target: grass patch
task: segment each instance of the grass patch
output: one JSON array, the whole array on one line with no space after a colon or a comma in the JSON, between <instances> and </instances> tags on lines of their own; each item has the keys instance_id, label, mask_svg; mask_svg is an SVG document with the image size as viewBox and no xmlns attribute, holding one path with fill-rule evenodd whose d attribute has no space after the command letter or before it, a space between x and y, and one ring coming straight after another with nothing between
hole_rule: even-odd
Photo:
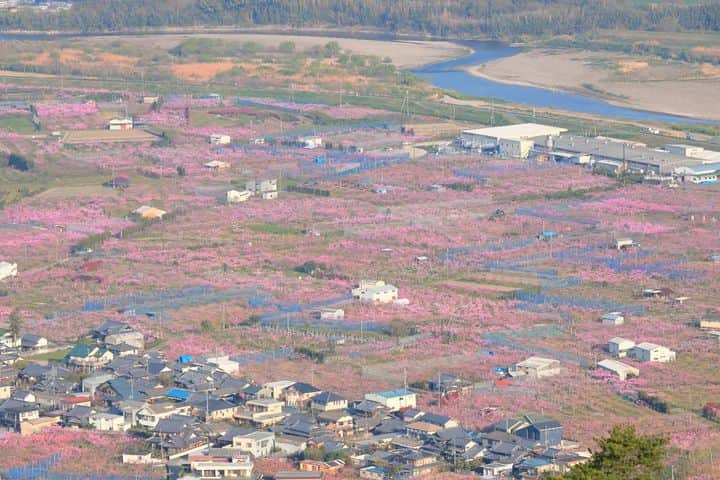
<instances>
[{"instance_id":1,"label":"grass patch","mask_svg":"<svg viewBox=\"0 0 720 480\"><path fill-rule=\"evenodd\" d=\"M279 235L300 235L304 234L303 230L291 227L285 225L269 224L252 224L247 227L253 232L258 233L272 234Z\"/></svg>"},{"instance_id":2,"label":"grass patch","mask_svg":"<svg viewBox=\"0 0 720 480\"><path fill-rule=\"evenodd\" d=\"M34 362L41 361L62 361L68 353L69 353L70 349L64 349L30 356L24 358L28 361Z\"/></svg>"},{"instance_id":3,"label":"grass patch","mask_svg":"<svg viewBox=\"0 0 720 480\"><path fill-rule=\"evenodd\" d=\"M0 130L5 130L17 133L26 134L35 133L37 130L35 125L32 121L31 117L27 115L18 115L16 116L12 116L0 117Z\"/></svg>"}]
</instances>

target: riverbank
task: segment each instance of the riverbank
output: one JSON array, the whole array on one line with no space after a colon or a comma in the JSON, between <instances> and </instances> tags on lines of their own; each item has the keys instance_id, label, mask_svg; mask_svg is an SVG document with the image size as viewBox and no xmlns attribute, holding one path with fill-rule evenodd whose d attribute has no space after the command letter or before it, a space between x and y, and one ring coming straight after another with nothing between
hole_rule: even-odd
<instances>
[{"instance_id":1,"label":"riverbank","mask_svg":"<svg viewBox=\"0 0 720 480\"><path fill-rule=\"evenodd\" d=\"M388 57L399 69L411 69L430 64L454 59L468 54L472 50L451 40L439 39L433 37L408 34L390 34L369 30L345 30L314 28L299 30L274 27L258 28L215 28L170 28L158 30L96 33L66 32L30 32L8 31L0 33L0 40L35 41L48 41L81 39L87 43L106 44L120 41L151 48L169 49L190 38L211 38L242 42L250 41L258 43L264 47L275 46L288 41L295 43L296 49L300 51L332 41L338 42L342 49L361 55L375 55L383 58Z\"/></svg>"},{"instance_id":2,"label":"riverbank","mask_svg":"<svg viewBox=\"0 0 720 480\"><path fill-rule=\"evenodd\" d=\"M676 62L662 62L625 55L602 52L531 50L478 65L468 66L463 69L475 77L513 85L537 87L590 96L601 99L613 105L647 111L697 118L720 120L720 103L713 100L720 89L720 68L709 65L695 65Z\"/></svg>"},{"instance_id":3,"label":"riverbank","mask_svg":"<svg viewBox=\"0 0 720 480\"><path fill-rule=\"evenodd\" d=\"M92 37L89 41L98 44L108 44L120 40L126 43L138 45L151 49L169 50L188 38L209 38L239 42L256 42L264 48L270 47L275 48L283 42L294 42L296 51L302 51L318 45L322 46L331 41L337 42L342 50L360 55L372 55L390 59L395 66L401 69L411 69L424 65L453 59L468 54L470 49L459 44L448 41L434 40L412 40L408 39L388 40L375 40L360 38L337 37L329 35L311 35L264 33L213 33L169 34L165 34L133 36L129 35Z\"/></svg>"}]
</instances>

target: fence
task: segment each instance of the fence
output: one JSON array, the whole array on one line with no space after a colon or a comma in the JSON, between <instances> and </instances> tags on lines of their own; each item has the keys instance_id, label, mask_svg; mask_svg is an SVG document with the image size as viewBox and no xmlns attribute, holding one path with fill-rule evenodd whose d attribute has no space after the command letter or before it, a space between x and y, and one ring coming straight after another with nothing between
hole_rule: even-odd
<instances>
[{"instance_id":1,"label":"fence","mask_svg":"<svg viewBox=\"0 0 720 480\"><path fill-rule=\"evenodd\" d=\"M269 363L281 359L288 359L293 354L294 349L290 347L285 348L278 348L274 350L229 356L231 360L238 362L242 365L251 364L256 364Z\"/></svg>"},{"instance_id":2,"label":"fence","mask_svg":"<svg viewBox=\"0 0 720 480\"><path fill-rule=\"evenodd\" d=\"M572 223L576 223L584 225L592 225L590 226L598 225L600 221L592 218L580 217L576 215L563 214L563 213L555 211L542 210L520 207L522 208L516 208L514 214L524 216L559 222Z\"/></svg>"},{"instance_id":3,"label":"fence","mask_svg":"<svg viewBox=\"0 0 720 480\"><path fill-rule=\"evenodd\" d=\"M167 290L145 294L139 294L86 301L83 307L83 311L89 312L124 306L148 303L154 301L174 299L190 296L204 295L209 292L212 287L206 285L201 286L196 286Z\"/></svg>"},{"instance_id":4,"label":"fence","mask_svg":"<svg viewBox=\"0 0 720 480\"><path fill-rule=\"evenodd\" d=\"M404 163L410 160L409 154L387 157L365 157L360 160L357 166L338 171L334 171L324 175L321 179L328 180L356 174L366 171L373 170L390 166Z\"/></svg>"},{"instance_id":5,"label":"fence","mask_svg":"<svg viewBox=\"0 0 720 480\"><path fill-rule=\"evenodd\" d=\"M453 171L453 175L460 177L469 178L473 180L477 183L481 185L487 183L487 176L481 175L478 171L465 169L457 169Z\"/></svg>"},{"instance_id":6,"label":"fence","mask_svg":"<svg viewBox=\"0 0 720 480\"><path fill-rule=\"evenodd\" d=\"M546 304L589 309L593 310L614 311L620 311L631 314L640 315L644 314L644 306L631 304L620 304L608 301L596 300L572 296L554 296L525 291L520 291L515 293L515 299L521 301L538 304Z\"/></svg>"},{"instance_id":7,"label":"fence","mask_svg":"<svg viewBox=\"0 0 720 480\"><path fill-rule=\"evenodd\" d=\"M554 329L549 329L543 326L541 332L536 333L531 331L537 327L518 332L493 332L484 334L483 339L492 345L513 349L557 359L558 360L579 365L586 368L590 367L592 364L589 360L581 356L534 345L529 345L522 342L514 337L532 338L533 337L554 336L562 334L562 329L558 327Z\"/></svg>"}]
</instances>

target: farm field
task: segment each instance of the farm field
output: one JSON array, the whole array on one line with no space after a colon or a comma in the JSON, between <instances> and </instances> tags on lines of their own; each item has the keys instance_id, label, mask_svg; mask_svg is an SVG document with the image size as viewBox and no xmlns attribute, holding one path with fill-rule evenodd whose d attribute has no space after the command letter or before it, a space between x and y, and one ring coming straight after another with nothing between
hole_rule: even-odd
<instances>
[{"instance_id":1,"label":"farm field","mask_svg":"<svg viewBox=\"0 0 720 480\"><path fill-rule=\"evenodd\" d=\"M240 360L232 379L259 384L292 378L354 400L371 391L411 388L424 411L451 417L473 433L508 418L539 412L562 423L565 438L590 449L617 424L631 424L642 433L666 436L677 478L704 480L720 476L711 454L720 450L720 426L702 410L720 394L719 340L697 326L698 321L719 319L720 187L716 184L649 185L632 176L613 176L539 157L528 161L444 148L462 128L524 120L523 112L497 113L470 107L445 112L436 102L441 93L395 69L458 53L435 44L429 52L404 43L378 52L375 43L291 36L296 51L267 36L229 36L221 41L256 42L240 55L227 54L243 43L204 43L214 54L204 54L187 37L97 38L82 52L74 39L51 45L52 57L39 50L19 59L8 46L0 47L15 63L33 65L55 78L74 77L72 85L26 83L11 76L0 79L0 261L17 263L17 274L0 282L0 329L20 321L23 334L45 336L53 348L2 367L1 376L32 365L63 360L107 319L125 323L144 336L147 364L160 358L179 371L185 359L227 355ZM30 436L0 431L0 469L32 465L53 457L53 472L163 477L162 467L121 464L121 454L136 453L152 433L147 429L113 432L54 427ZM622 381L597 366L610 356L607 342L616 337L660 344L677 352L676 362L660 363L621 359L641 372ZM350 292L361 280L381 280L399 288L397 301L372 303L354 299ZM118 77L97 84L103 65L113 63L119 71L146 60L151 52L162 68L155 78ZM537 379L510 375L511 367L533 355L560 361L560 375ZM427 386L443 372L458 376L472 385L463 395L444 397ZM294 462L277 457L257 460L256 467L274 473ZM127 116L135 123L132 130L110 131L107 122ZM626 315L623 325L604 325L602 315L618 311ZM580 120L562 117L573 135L586 131ZM354 93L323 94L338 79ZM640 129L612 123L614 130L634 139ZM323 318L323 308L342 309L342 318ZM615 241L630 237L637 248L619 249ZM361 96L376 87L389 95L385 98Z\"/></svg>"}]
</instances>

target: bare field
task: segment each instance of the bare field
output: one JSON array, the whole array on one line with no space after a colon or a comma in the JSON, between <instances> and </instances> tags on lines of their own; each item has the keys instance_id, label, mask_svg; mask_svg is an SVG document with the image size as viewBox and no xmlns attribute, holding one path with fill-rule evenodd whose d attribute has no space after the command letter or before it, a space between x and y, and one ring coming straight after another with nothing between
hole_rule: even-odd
<instances>
[{"instance_id":1,"label":"bare field","mask_svg":"<svg viewBox=\"0 0 720 480\"><path fill-rule=\"evenodd\" d=\"M653 62L643 58L605 52L595 53L569 50L559 51L538 50L523 53L468 68L469 73L501 82L544 87L602 97L611 103L640 109L701 118L720 119L720 103L708 100L714 98L720 90L720 81L714 69L709 69L703 64L694 65L675 62Z\"/></svg>"},{"instance_id":2,"label":"bare field","mask_svg":"<svg viewBox=\"0 0 720 480\"><path fill-rule=\"evenodd\" d=\"M343 50L362 55L376 55L382 57L389 57L398 68L409 68L454 58L467 53L467 49L457 44L444 41L391 41L339 38L324 36L286 35L262 34L209 34L148 35L107 37L95 38L89 41L98 44L109 43L117 41L141 45L150 49L159 49L168 50L190 38L210 38L241 42L253 41L258 43L265 47L277 47L281 42L292 41L299 52L317 45L323 45L331 41L337 41Z\"/></svg>"}]
</instances>

